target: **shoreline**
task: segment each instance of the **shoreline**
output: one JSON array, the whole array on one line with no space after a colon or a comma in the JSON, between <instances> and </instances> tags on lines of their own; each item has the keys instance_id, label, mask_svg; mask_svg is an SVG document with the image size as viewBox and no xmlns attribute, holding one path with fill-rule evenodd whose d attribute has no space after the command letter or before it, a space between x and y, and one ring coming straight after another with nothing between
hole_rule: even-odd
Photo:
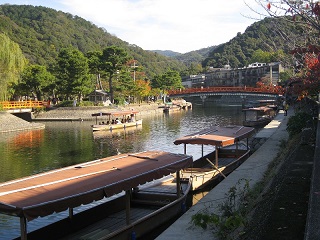
<instances>
[{"instance_id":1,"label":"shoreline","mask_svg":"<svg viewBox=\"0 0 320 240\"><path fill-rule=\"evenodd\" d=\"M0 112L0 133L16 132L21 131L40 129L45 129L45 124L39 122L54 121L95 121L96 118L91 116L91 114L99 112L105 112L127 110L135 110L140 112L136 116L139 118L146 115L163 113L163 108L161 108L161 105L154 103L148 104L130 105L123 107L110 108L108 107L67 107L51 108L46 111L34 113L30 113L30 121L25 120L13 114L5 112ZM105 118L101 118L102 121Z\"/></svg>"}]
</instances>

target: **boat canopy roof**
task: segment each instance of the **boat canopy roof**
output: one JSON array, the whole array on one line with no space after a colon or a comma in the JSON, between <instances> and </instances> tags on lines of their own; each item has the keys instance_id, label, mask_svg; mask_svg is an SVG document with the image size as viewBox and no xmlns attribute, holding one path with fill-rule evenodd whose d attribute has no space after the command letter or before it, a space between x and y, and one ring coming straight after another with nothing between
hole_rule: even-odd
<instances>
[{"instance_id":1,"label":"boat canopy roof","mask_svg":"<svg viewBox=\"0 0 320 240\"><path fill-rule=\"evenodd\" d=\"M193 161L192 156L171 153L160 151L147 151L143 152L130 154L122 154L50 171L11 181L0 184L0 212L4 214L22 217L26 217L29 221L40 216L50 215L54 212L58 212L73 208L82 204L87 204L95 200L99 200L130 189L144 183L158 179L191 165Z\"/></svg>"},{"instance_id":2,"label":"boat canopy roof","mask_svg":"<svg viewBox=\"0 0 320 240\"><path fill-rule=\"evenodd\" d=\"M237 126L231 125L233 126L228 126L222 127L216 126L209 129L203 130L196 133L179 138L174 141L174 144L178 145L181 144L194 144L209 145L213 145L218 147L222 147L226 146L231 145L243 139L251 136L255 131L255 129L251 127Z\"/></svg>"},{"instance_id":3,"label":"boat canopy roof","mask_svg":"<svg viewBox=\"0 0 320 240\"><path fill-rule=\"evenodd\" d=\"M248 111L263 112L267 112L273 110L272 108L266 106L262 106L260 107L255 107L251 108L243 109L243 111Z\"/></svg>"},{"instance_id":4,"label":"boat canopy roof","mask_svg":"<svg viewBox=\"0 0 320 240\"><path fill-rule=\"evenodd\" d=\"M137 111L130 110L126 111L122 111L106 112L101 112L92 114L92 116L121 116L135 114L140 113Z\"/></svg>"}]
</instances>

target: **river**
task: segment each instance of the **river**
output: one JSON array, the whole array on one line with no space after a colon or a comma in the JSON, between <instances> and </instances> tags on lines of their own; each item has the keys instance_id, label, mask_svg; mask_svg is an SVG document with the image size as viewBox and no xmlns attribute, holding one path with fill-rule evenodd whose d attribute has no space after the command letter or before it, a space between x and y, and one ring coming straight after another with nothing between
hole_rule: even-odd
<instances>
[{"instance_id":1,"label":"river","mask_svg":"<svg viewBox=\"0 0 320 240\"><path fill-rule=\"evenodd\" d=\"M93 134L90 126L91 122L86 121L82 122L45 122L45 129L29 131L1 134L0 145L0 182L3 182L42 172L104 157L115 155L119 152L123 153L144 151L147 150L160 150L178 153L183 153L183 145L176 146L172 142L177 138L211 126L218 125L222 126L229 125L242 125L243 115L241 110L241 106L211 105L205 107L196 105L190 110L165 114L150 115L143 118L143 125L139 128L127 129L127 131L121 131L98 133ZM2 215L0 213L0 239L3 240L15 238L20 235L20 228L19 218ZM28 232L33 230L67 215L62 213L57 215L36 219L28 223ZM187 154L193 155L194 159L200 157L201 146L189 146ZM212 147L205 147L203 151L207 152L212 151Z\"/></svg>"}]
</instances>

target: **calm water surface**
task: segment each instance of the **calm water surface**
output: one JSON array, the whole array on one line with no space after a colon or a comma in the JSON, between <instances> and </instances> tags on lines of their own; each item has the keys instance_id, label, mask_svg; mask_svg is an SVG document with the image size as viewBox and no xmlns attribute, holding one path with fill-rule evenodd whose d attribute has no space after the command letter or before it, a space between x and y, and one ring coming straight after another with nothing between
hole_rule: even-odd
<instances>
[{"instance_id":1,"label":"calm water surface","mask_svg":"<svg viewBox=\"0 0 320 240\"><path fill-rule=\"evenodd\" d=\"M45 122L46 128L42 130L37 130L15 133L1 134L0 145L0 182L3 182L42 172L104 157L115 155L119 152L123 153L144 151L147 150L160 150L178 153L183 153L183 145L176 146L172 142L177 138L214 125L242 124L242 117L241 106L225 106L213 105L204 107L200 106L194 106L192 110L148 116L143 117L143 126L139 128L129 129L126 131L102 132L93 134L90 127L91 122ZM20 236L20 229L19 218L11 217L0 214L0 239L11 239ZM36 219L28 223L28 231L31 231L39 227L61 218L67 216L67 212L47 217ZM188 154L192 155L196 160L201 154L201 146L188 146ZM211 151L212 147L204 147L205 152ZM83 207L75 211L82 211Z\"/></svg>"}]
</instances>

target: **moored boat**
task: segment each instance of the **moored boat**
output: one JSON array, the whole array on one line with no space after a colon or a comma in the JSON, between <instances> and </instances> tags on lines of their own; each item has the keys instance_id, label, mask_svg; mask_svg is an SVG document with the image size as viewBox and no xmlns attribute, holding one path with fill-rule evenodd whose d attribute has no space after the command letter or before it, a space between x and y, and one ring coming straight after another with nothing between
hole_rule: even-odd
<instances>
[{"instance_id":1,"label":"moored boat","mask_svg":"<svg viewBox=\"0 0 320 240\"><path fill-rule=\"evenodd\" d=\"M108 131L116 129L125 129L129 127L135 127L139 125L142 125L142 119L138 120L136 119L136 115L139 111L115 111L113 112L101 112L93 114L91 115L96 117L96 124L92 125L91 126L93 131ZM106 120L98 123L98 116L106 118Z\"/></svg>"},{"instance_id":2,"label":"moored boat","mask_svg":"<svg viewBox=\"0 0 320 240\"><path fill-rule=\"evenodd\" d=\"M165 106L163 110L164 113L168 113L180 111L182 108L179 106L175 105L171 105L169 106Z\"/></svg>"},{"instance_id":3,"label":"moored boat","mask_svg":"<svg viewBox=\"0 0 320 240\"><path fill-rule=\"evenodd\" d=\"M248 158L250 151L248 144L248 138L255 132L255 128L240 126L233 126L219 127L217 126L212 128L179 138L174 141L175 145L184 144L184 152L186 155L187 149L187 144L191 144L202 145L202 157L193 162L193 166L182 170L181 173L181 178L187 179L191 179L192 183L192 191L200 190L209 185L213 185L219 182L221 178L225 177L229 174ZM214 146L214 150L208 154L204 156L203 149L203 145L209 145ZM246 143L241 140L247 139Z\"/></svg>"},{"instance_id":4,"label":"moored boat","mask_svg":"<svg viewBox=\"0 0 320 240\"><path fill-rule=\"evenodd\" d=\"M275 114L275 110L272 108L264 106L260 106L262 107L258 107L243 109L244 115L244 117L243 126L254 127L262 127L270 123Z\"/></svg>"},{"instance_id":5,"label":"moored boat","mask_svg":"<svg viewBox=\"0 0 320 240\"><path fill-rule=\"evenodd\" d=\"M132 234L139 237L156 228L161 224L182 211L191 185L190 183L173 177L163 178L175 172L178 177L180 169L184 168L192 164L192 157L187 155L170 153L161 151L148 151L132 154L122 154L55 170L7 182L0 184L0 213L19 217L21 226L21 239L129 239ZM69 209L69 217L60 221L39 229L33 232L27 233L27 222L39 217L48 216L55 212L60 212ZM116 198L77 214L73 214L73 209L78 206L114 196L123 192ZM161 181L154 182L155 179L161 179Z\"/></svg>"}]
</instances>

